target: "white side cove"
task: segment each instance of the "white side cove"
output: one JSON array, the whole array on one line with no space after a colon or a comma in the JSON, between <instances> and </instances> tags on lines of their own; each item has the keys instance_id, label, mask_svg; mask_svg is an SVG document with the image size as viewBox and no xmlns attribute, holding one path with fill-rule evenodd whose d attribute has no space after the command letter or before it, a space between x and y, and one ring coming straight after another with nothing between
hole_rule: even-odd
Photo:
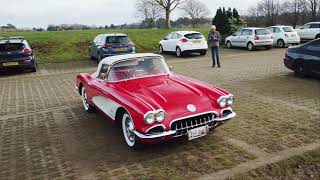
<instances>
[{"instance_id":1,"label":"white side cove","mask_svg":"<svg viewBox=\"0 0 320 180\"><path fill-rule=\"evenodd\" d=\"M119 107L123 107L122 106L115 102L109 99L107 99L101 96L94 96L92 99L93 103L102 111L114 120L115 120L116 116L116 112Z\"/></svg>"}]
</instances>

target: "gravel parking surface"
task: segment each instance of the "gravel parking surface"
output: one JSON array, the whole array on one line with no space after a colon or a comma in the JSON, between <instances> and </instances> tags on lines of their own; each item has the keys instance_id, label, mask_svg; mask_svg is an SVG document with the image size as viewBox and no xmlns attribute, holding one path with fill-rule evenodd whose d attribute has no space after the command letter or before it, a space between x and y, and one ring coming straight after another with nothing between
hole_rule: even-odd
<instances>
[{"instance_id":1,"label":"gravel parking surface","mask_svg":"<svg viewBox=\"0 0 320 180\"><path fill-rule=\"evenodd\" d=\"M115 179L181 179L188 178L223 179L255 168L270 163L281 161L281 157L288 158L320 147L320 80L315 78L302 79L294 77L293 73L285 68L282 60L285 49L275 49L266 51L262 50L251 52L242 49L222 50L222 68L211 69L209 54L205 57L193 56L182 58L176 58L171 55L166 55L168 64L174 67L174 72L208 82L228 90L236 96L235 110L238 115L233 121L216 130L206 137L189 142L183 141L177 141L152 147L148 147L143 150L134 152L129 150L122 139L120 128L105 121L101 114L88 114L83 111L80 97L73 89L76 74L80 72L93 72L97 64L91 61L72 63L41 65L37 73L1 74L0 82L0 179L50 179L54 178Z\"/></svg>"}]
</instances>

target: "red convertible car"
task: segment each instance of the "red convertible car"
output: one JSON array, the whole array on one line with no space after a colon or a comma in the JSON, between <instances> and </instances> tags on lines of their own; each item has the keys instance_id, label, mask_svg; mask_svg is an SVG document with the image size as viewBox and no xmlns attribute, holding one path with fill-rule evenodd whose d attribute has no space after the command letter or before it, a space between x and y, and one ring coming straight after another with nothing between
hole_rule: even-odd
<instances>
[{"instance_id":1,"label":"red convertible car","mask_svg":"<svg viewBox=\"0 0 320 180\"><path fill-rule=\"evenodd\" d=\"M198 138L207 135L210 129L215 128L236 116L231 107L234 101L234 96L224 90L209 84L180 75L173 74L162 56L154 54L131 54L104 58L99 64L96 72L91 74L85 73L79 74L76 79L76 88L82 97L83 105L86 111L91 112L96 109L104 113L111 122L120 122L124 138L128 146L134 149L140 147L144 144L152 144L167 141L177 137L186 137L190 140Z\"/></svg>"}]
</instances>

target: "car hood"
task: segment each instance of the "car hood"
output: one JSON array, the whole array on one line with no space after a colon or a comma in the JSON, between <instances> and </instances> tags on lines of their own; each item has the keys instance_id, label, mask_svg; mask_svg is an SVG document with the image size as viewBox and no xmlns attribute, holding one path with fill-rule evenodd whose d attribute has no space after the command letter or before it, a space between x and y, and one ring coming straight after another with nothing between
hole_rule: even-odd
<instances>
[{"instance_id":1,"label":"car hood","mask_svg":"<svg viewBox=\"0 0 320 180\"><path fill-rule=\"evenodd\" d=\"M147 107L145 113L149 111L153 111L161 109L165 111L167 115L167 119L175 119L183 117L202 113L212 111L218 111L220 108L217 103L217 99L222 96L230 94L225 91L219 88L213 86L209 84L191 79L183 76L173 75L169 75L167 76L161 76L131 80L123 82L116 83L115 88L123 93L130 95L136 101L143 106ZM197 108L193 113L186 107L189 105L193 105Z\"/></svg>"}]
</instances>

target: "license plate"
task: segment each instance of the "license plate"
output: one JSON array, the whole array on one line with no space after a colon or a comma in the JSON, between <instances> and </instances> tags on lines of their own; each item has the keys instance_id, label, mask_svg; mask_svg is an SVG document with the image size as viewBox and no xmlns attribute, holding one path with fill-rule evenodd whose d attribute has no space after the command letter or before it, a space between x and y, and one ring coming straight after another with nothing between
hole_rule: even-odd
<instances>
[{"instance_id":1,"label":"license plate","mask_svg":"<svg viewBox=\"0 0 320 180\"><path fill-rule=\"evenodd\" d=\"M209 131L209 127L207 126L203 126L201 127L197 127L199 128L192 129L188 131L188 139L191 140L202 137L207 135Z\"/></svg>"},{"instance_id":2,"label":"license plate","mask_svg":"<svg viewBox=\"0 0 320 180\"><path fill-rule=\"evenodd\" d=\"M126 48L116 48L116 51L126 51L128 49Z\"/></svg>"},{"instance_id":3,"label":"license plate","mask_svg":"<svg viewBox=\"0 0 320 180\"><path fill-rule=\"evenodd\" d=\"M6 62L8 63L4 63L1 65L6 66L17 66L18 64L18 62Z\"/></svg>"},{"instance_id":4,"label":"license plate","mask_svg":"<svg viewBox=\"0 0 320 180\"><path fill-rule=\"evenodd\" d=\"M194 43L201 43L201 40L195 40L191 41Z\"/></svg>"}]
</instances>

